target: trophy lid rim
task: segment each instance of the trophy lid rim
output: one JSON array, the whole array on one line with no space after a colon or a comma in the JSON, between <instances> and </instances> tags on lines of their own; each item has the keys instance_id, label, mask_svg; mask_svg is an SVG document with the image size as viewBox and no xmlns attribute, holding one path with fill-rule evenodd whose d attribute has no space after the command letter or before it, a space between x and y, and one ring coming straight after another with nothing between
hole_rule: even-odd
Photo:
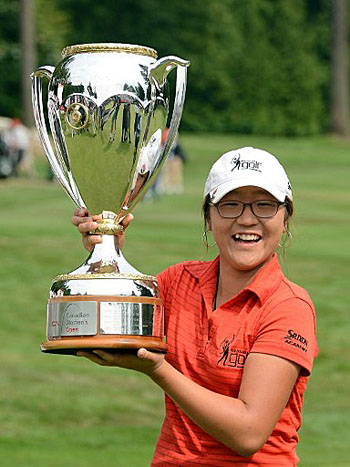
<instances>
[{"instance_id":1,"label":"trophy lid rim","mask_svg":"<svg viewBox=\"0 0 350 467\"><path fill-rule=\"evenodd\" d=\"M83 53L106 52L123 52L132 53L149 56L156 59L158 58L158 54L156 50L150 47L133 44L113 43L89 43L85 44L80 44L72 45L65 47L62 51L62 57L66 58L72 55Z\"/></svg>"}]
</instances>

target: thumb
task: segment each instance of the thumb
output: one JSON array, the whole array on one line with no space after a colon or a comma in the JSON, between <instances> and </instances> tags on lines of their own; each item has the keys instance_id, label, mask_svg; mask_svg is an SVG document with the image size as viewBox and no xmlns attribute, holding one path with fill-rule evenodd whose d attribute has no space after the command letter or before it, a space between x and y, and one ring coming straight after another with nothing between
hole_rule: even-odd
<instances>
[{"instance_id":1,"label":"thumb","mask_svg":"<svg viewBox=\"0 0 350 467\"><path fill-rule=\"evenodd\" d=\"M154 354L151 352L150 352L144 348L140 348L137 353L137 357L141 359L149 360L153 360Z\"/></svg>"},{"instance_id":2,"label":"thumb","mask_svg":"<svg viewBox=\"0 0 350 467\"><path fill-rule=\"evenodd\" d=\"M133 220L134 218L133 214L129 213L122 219L121 223L125 230L128 227Z\"/></svg>"},{"instance_id":3,"label":"thumb","mask_svg":"<svg viewBox=\"0 0 350 467\"><path fill-rule=\"evenodd\" d=\"M152 352L144 348L140 348L137 353L137 356L139 359L145 361L143 365L140 363L141 366L144 366L145 370L143 371L146 373L151 377L155 375L155 373L163 364L165 362L163 354Z\"/></svg>"}]
</instances>

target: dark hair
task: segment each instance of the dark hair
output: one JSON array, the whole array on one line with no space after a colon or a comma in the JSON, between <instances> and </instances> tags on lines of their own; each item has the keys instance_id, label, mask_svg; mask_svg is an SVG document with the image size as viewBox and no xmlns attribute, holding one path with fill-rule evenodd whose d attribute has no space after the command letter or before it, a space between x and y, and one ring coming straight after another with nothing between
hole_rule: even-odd
<instances>
[{"instance_id":1,"label":"dark hair","mask_svg":"<svg viewBox=\"0 0 350 467\"><path fill-rule=\"evenodd\" d=\"M211 203L210 199L210 195L208 194L205 198L202 207L202 212L204 223L204 231L207 231L210 218L210 203Z\"/></svg>"},{"instance_id":2,"label":"dark hair","mask_svg":"<svg viewBox=\"0 0 350 467\"><path fill-rule=\"evenodd\" d=\"M284 221L286 226L286 230L289 230L289 220L293 217L294 213L294 205L292 200L286 197L285 202L285 211L286 209L285 217Z\"/></svg>"}]
</instances>

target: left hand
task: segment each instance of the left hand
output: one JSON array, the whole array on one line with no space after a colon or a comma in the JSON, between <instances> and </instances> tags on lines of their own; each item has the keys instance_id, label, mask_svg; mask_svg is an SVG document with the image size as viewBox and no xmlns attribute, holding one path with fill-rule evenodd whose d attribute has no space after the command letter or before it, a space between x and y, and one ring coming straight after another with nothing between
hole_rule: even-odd
<instances>
[{"instance_id":1,"label":"left hand","mask_svg":"<svg viewBox=\"0 0 350 467\"><path fill-rule=\"evenodd\" d=\"M94 234L89 233L95 230L98 226L98 221L102 220L102 215L97 215L91 216L88 211L84 208L76 208L72 220L72 224L77 227L78 231L81 233L83 246L89 251L93 249L96 244L102 243L102 235ZM120 222L124 230L118 235L119 246L122 250L124 244L125 238L125 231L132 221L134 217L132 213L127 213Z\"/></svg>"},{"instance_id":2,"label":"left hand","mask_svg":"<svg viewBox=\"0 0 350 467\"><path fill-rule=\"evenodd\" d=\"M84 351L82 350L77 352L77 356L82 356L101 366L113 366L130 369L144 373L151 377L152 377L163 364L165 360L164 358L164 354L147 351L145 348L140 348L136 355L124 353L113 353L102 350Z\"/></svg>"}]
</instances>

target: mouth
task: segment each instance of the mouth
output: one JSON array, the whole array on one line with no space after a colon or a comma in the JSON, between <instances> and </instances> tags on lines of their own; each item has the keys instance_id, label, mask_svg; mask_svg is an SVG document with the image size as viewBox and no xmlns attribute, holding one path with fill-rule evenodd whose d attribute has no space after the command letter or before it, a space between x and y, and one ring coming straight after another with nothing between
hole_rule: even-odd
<instances>
[{"instance_id":1,"label":"mouth","mask_svg":"<svg viewBox=\"0 0 350 467\"><path fill-rule=\"evenodd\" d=\"M262 238L262 236L257 234L252 234L236 233L232 237L234 241L243 244L255 244L259 242Z\"/></svg>"}]
</instances>

